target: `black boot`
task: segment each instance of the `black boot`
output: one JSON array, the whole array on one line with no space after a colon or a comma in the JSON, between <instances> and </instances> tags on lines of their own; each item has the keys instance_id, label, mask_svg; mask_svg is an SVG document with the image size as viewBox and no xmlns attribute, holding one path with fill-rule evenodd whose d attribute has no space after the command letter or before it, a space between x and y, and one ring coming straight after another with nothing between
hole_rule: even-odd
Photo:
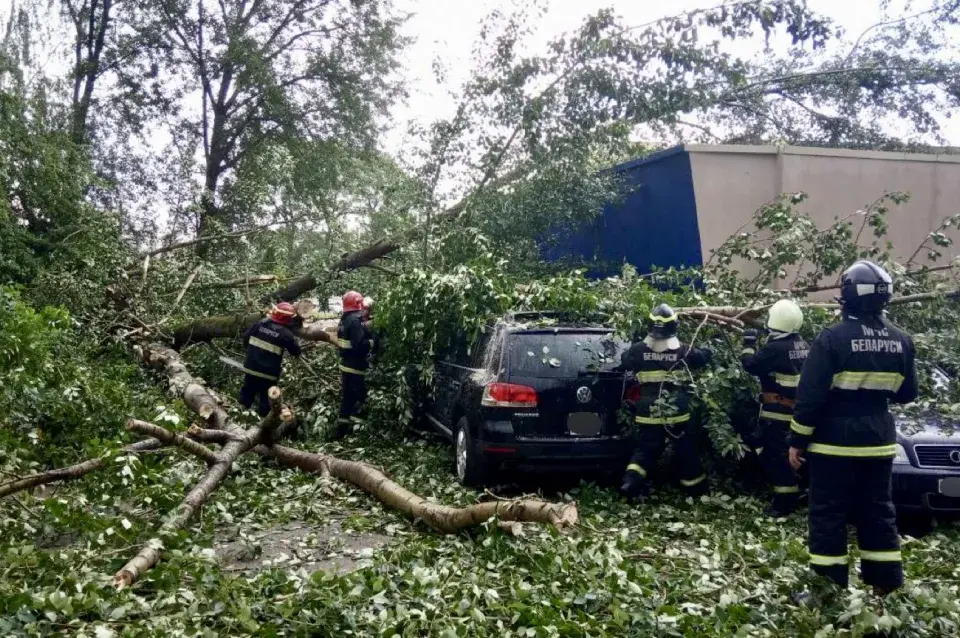
<instances>
[{"instance_id":1,"label":"black boot","mask_svg":"<svg viewBox=\"0 0 960 638\"><path fill-rule=\"evenodd\" d=\"M349 418L340 418L337 423L334 439L337 440L342 439L353 432L353 424Z\"/></svg>"},{"instance_id":2,"label":"black boot","mask_svg":"<svg viewBox=\"0 0 960 638\"><path fill-rule=\"evenodd\" d=\"M782 509L778 508L775 504L770 504L764 511L764 515L771 518L777 519L781 518L785 518L792 514L795 510L795 508L791 509Z\"/></svg>"},{"instance_id":3,"label":"black boot","mask_svg":"<svg viewBox=\"0 0 960 638\"><path fill-rule=\"evenodd\" d=\"M770 504L763 513L767 516L773 518L783 518L788 516L797 510L799 505L799 493L776 493L773 497Z\"/></svg>"},{"instance_id":4,"label":"black boot","mask_svg":"<svg viewBox=\"0 0 960 638\"><path fill-rule=\"evenodd\" d=\"M649 487L647 483L637 472L631 471L626 471L620 491L623 495L629 499L643 501L649 494Z\"/></svg>"}]
</instances>

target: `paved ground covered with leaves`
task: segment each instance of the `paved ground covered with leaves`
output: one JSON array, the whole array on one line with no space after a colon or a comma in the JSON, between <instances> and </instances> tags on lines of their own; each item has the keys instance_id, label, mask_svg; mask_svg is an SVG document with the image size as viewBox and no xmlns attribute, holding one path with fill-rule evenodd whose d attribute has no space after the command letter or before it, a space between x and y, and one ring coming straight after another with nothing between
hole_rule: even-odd
<instances>
[{"instance_id":1,"label":"paved ground covered with leaves","mask_svg":"<svg viewBox=\"0 0 960 638\"><path fill-rule=\"evenodd\" d=\"M622 502L610 488L583 483L553 496L578 501L582 521L577 532L562 535L546 528L526 524L523 537L508 536L493 524L459 536L439 536L380 507L374 500L339 482L306 476L245 456L236 474L217 494L192 532L170 541L162 563L129 591L116 592L109 586L112 575L152 532L162 514L173 507L200 470L194 460L170 451L138 461L123 460L77 484L1 503L0 631L4 635L157 636L649 636L807 636L858 635L889 628L901 636L953 636L960 621L960 526L942 526L922 539L908 538L904 547L910 584L881 610L859 585L820 609L795 605L790 594L805 585L805 525L801 514L780 522L763 518L761 499L718 486L712 495L693 501L667 489L642 507ZM339 445L298 440L300 445L377 463L410 488L447 504L467 504L485 495L458 487L451 471L452 453L436 440L407 439L402 445L368 434Z\"/></svg>"}]
</instances>

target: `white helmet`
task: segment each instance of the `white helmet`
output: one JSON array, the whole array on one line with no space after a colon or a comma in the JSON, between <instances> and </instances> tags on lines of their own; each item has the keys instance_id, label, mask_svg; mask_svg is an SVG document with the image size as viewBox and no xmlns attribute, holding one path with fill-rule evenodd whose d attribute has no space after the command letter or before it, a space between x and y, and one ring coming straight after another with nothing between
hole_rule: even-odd
<instances>
[{"instance_id":1,"label":"white helmet","mask_svg":"<svg viewBox=\"0 0 960 638\"><path fill-rule=\"evenodd\" d=\"M803 314L801 309L797 303L791 300L785 299L780 299L770 308L768 316L767 326L770 330L785 333L794 333L800 330L803 323Z\"/></svg>"},{"instance_id":2,"label":"white helmet","mask_svg":"<svg viewBox=\"0 0 960 638\"><path fill-rule=\"evenodd\" d=\"M372 307L374 303L374 302L373 298L369 297L364 297L362 301L362 308L364 309L368 309Z\"/></svg>"}]
</instances>

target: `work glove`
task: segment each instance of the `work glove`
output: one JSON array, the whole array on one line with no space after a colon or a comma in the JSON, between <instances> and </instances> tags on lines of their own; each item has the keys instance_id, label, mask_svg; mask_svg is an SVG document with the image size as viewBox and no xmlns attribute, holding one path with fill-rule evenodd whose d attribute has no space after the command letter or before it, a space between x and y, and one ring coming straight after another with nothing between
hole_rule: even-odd
<instances>
[{"instance_id":1,"label":"work glove","mask_svg":"<svg viewBox=\"0 0 960 638\"><path fill-rule=\"evenodd\" d=\"M759 339L759 331L755 329L748 329L743 331L743 346L746 348L751 348L755 347Z\"/></svg>"}]
</instances>

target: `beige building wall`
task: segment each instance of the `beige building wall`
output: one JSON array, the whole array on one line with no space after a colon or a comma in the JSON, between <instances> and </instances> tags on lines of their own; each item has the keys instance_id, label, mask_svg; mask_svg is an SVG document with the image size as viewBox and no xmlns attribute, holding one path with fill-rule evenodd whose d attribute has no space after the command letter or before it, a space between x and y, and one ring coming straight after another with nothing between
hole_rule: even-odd
<instances>
[{"instance_id":1,"label":"beige building wall","mask_svg":"<svg viewBox=\"0 0 960 638\"><path fill-rule=\"evenodd\" d=\"M910 192L911 200L902 206L892 207L888 216L889 238L899 259L906 260L945 217L960 212L960 156L912 154L794 147L687 145L692 170L703 258L708 260L712 251L751 219L756 209L783 192L806 192L810 197L801 209L822 226L867 207L887 191ZM953 246L946 250L941 262L946 262L959 253L960 248ZM953 238L960 243L960 232Z\"/></svg>"}]
</instances>

